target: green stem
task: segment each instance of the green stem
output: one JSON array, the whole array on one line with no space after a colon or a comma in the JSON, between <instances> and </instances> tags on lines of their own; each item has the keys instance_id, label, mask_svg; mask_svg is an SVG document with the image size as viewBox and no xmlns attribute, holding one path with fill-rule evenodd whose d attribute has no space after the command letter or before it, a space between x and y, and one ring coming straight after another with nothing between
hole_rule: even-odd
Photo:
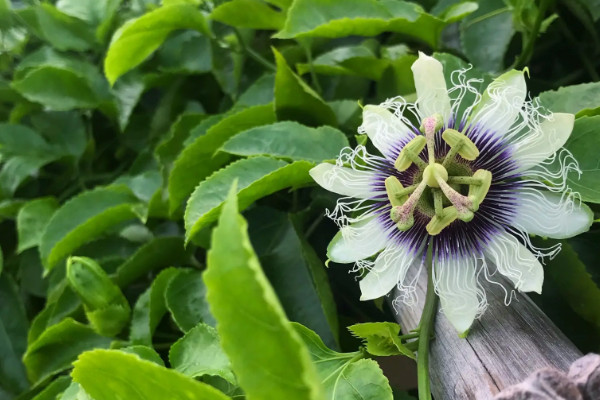
<instances>
[{"instance_id":1,"label":"green stem","mask_svg":"<svg viewBox=\"0 0 600 400\"><path fill-rule=\"evenodd\" d=\"M434 323L437 306L437 297L434 289L432 277L432 263L431 246L428 251L427 260L427 268L428 280L426 298L424 307L419 325L419 333L417 358L418 380L418 390L419 400L431 400L429 369L429 342Z\"/></svg>"},{"instance_id":2,"label":"green stem","mask_svg":"<svg viewBox=\"0 0 600 400\"><path fill-rule=\"evenodd\" d=\"M311 43L308 41L306 42L302 41L301 44L305 51L308 63L309 63L311 78L313 84L317 92L317 93L322 94L322 89L319 82L318 78L313 65L313 60L312 56Z\"/></svg>"},{"instance_id":3,"label":"green stem","mask_svg":"<svg viewBox=\"0 0 600 400\"><path fill-rule=\"evenodd\" d=\"M398 337L402 340L406 340L410 339L417 338L419 337L419 333L409 333L411 334L401 335Z\"/></svg>"},{"instance_id":4,"label":"green stem","mask_svg":"<svg viewBox=\"0 0 600 400\"><path fill-rule=\"evenodd\" d=\"M247 53L250 57L266 68L272 71L276 71L276 66L256 52L250 47L246 45L244 39L238 29L234 29L235 34L243 51Z\"/></svg>"},{"instance_id":5,"label":"green stem","mask_svg":"<svg viewBox=\"0 0 600 400\"><path fill-rule=\"evenodd\" d=\"M533 53L534 45L536 40L547 9L549 4L549 0L541 0L538 11L538 14L531 31L527 38L527 42L522 51L520 55L514 64L516 68L524 68L531 58Z\"/></svg>"}]
</instances>

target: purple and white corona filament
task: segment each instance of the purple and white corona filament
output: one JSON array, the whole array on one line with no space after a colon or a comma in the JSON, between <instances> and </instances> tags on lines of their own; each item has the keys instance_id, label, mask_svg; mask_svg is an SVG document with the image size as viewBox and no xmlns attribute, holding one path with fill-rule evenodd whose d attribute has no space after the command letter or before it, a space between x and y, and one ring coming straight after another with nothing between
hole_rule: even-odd
<instances>
[{"instance_id":1,"label":"purple and white corona filament","mask_svg":"<svg viewBox=\"0 0 600 400\"><path fill-rule=\"evenodd\" d=\"M413 105L400 98L391 99L378 106L365 105L360 133L365 133L382 156L368 154L364 146L343 150L336 165L322 163L309 172L319 185L343 196L328 214L341 228L328 247L328 258L339 263L355 263L358 270L368 270L360 282L362 300L374 299L385 295L397 286L400 296L397 300L406 303L414 301L414 283L405 278L410 267L421 268L428 245L433 249L433 283L441 301L442 311L460 334L464 333L485 309L486 297L479 280L492 280L496 271L506 277L521 292L542 292L543 269L539 259L554 255L560 248L539 249L530 243L529 234L555 238L566 238L586 231L592 223L592 213L566 185L567 174L579 171L577 162L563 146L572 131L575 116L568 114L544 114L536 102L528 100L524 71L510 71L496 78L481 95L474 86L482 81L466 78L466 70L453 71L449 90L439 61L421 53L412 67L418 99Z\"/></svg>"}]
</instances>

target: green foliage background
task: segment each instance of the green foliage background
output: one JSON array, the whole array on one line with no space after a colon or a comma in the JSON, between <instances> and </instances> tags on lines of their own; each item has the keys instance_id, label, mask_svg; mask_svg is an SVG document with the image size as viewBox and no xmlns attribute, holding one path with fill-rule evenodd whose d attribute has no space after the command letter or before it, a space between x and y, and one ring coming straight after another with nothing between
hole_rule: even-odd
<instances>
[{"instance_id":1,"label":"green foliage background","mask_svg":"<svg viewBox=\"0 0 600 400\"><path fill-rule=\"evenodd\" d=\"M574 113L577 117L573 134L566 146L579 161L583 175L569 177L570 184L595 211L599 212L600 86L598 79L600 2L593 0L491 0L487 1L313 0L0 0L0 399L228 399L386 399L411 397L391 387L372 356L401 354L413 357L411 344L398 337L399 326L388 322L348 327L358 322L395 320L386 302L359 303L358 286L346 266L324 267L324 250L336 229L324 216L324 208L333 208L337 197L315 186L307 173L317 162L334 159L342 148L364 140L354 134L360 122L360 104L378 103L397 94L415 100L410 66L422 50L443 62L446 73L473 65L469 75L489 81L505 69L529 67L531 95L552 111ZM599 351L600 311L598 232L594 225L591 232L563 242L563 252L547 264L543 294L533 298L582 351Z\"/></svg>"}]
</instances>

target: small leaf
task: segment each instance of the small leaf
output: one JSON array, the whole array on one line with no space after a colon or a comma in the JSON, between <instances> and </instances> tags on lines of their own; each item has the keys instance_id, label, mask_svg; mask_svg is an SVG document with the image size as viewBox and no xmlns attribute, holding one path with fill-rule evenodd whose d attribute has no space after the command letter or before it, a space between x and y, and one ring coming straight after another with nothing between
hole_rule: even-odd
<instances>
[{"instance_id":1,"label":"small leaf","mask_svg":"<svg viewBox=\"0 0 600 400\"><path fill-rule=\"evenodd\" d=\"M205 324L199 324L188 332L172 346L169 352L169 361L173 369L180 372L185 375L194 378L201 377L206 375L219 376L231 383L232 385L236 385L236 379L231 367L229 359L222 349L216 329Z\"/></svg>"},{"instance_id":2,"label":"small leaf","mask_svg":"<svg viewBox=\"0 0 600 400\"><path fill-rule=\"evenodd\" d=\"M120 348L119 350L126 353L134 354L145 360L150 361L160 366L164 367L164 363L162 359L158 353L151 347L140 345L127 346L129 347Z\"/></svg>"},{"instance_id":3,"label":"small leaf","mask_svg":"<svg viewBox=\"0 0 600 400\"><path fill-rule=\"evenodd\" d=\"M371 354L377 356L404 355L416 359L415 354L403 344L399 336L401 328L399 324L388 322L377 322L375 323L362 323L353 325L348 327L351 333L365 342L366 350Z\"/></svg>"},{"instance_id":4,"label":"small leaf","mask_svg":"<svg viewBox=\"0 0 600 400\"><path fill-rule=\"evenodd\" d=\"M30 344L23 358L27 371L30 380L35 383L39 383L48 377L65 370L71 367L71 364L81 352L97 348L105 348L109 346L111 339L103 337L94 332L92 328L75 321L70 318L65 318L59 323L50 327L41 334L34 342Z\"/></svg>"},{"instance_id":5,"label":"small leaf","mask_svg":"<svg viewBox=\"0 0 600 400\"><path fill-rule=\"evenodd\" d=\"M243 156L265 155L294 160L305 160L317 162L330 159L336 159L341 149L349 145L345 135L337 129L326 126L315 128L311 128L292 121L285 121L269 125L265 125L253 128L240 133L228 140L220 150L233 154Z\"/></svg>"},{"instance_id":6,"label":"small leaf","mask_svg":"<svg viewBox=\"0 0 600 400\"><path fill-rule=\"evenodd\" d=\"M307 349L291 326L274 292L263 273L248 239L246 222L238 212L235 183L228 196L217 226L213 231L212 246L207 256L207 269L204 275L211 310L218 322L217 327L223 348L228 355L239 382L248 397L264 400L278 399L299 400L322 399L321 389ZM252 340L248 340L247 332L252 332Z\"/></svg>"},{"instance_id":7,"label":"small leaf","mask_svg":"<svg viewBox=\"0 0 600 400\"><path fill-rule=\"evenodd\" d=\"M129 320L131 310L129 304L120 289L113 283L105 272L94 260L84 257L70 257L67 262L67 278L71 287L78 295L83 302L86 315L92 326L99 334L106 336L116 336L124 327Z\"/></svg>"},{"instance_id":8,"label":"small leaf","mask_svg":"<svg viewBox=\"0 0 600 400\"><path fill-rule=\"evenodd\" d=\"M229 25L240 28L245 28L270 30L277 30L282 28L284 24L285 18L284 14L272 8L261 0L233 0L222 4L215 8L211 14L211 19Z\"/></svg>"},{"instance_id":9,"label":"small leaf","mask_svg":"<svg viewBox=\"0 0 600 400\"><path fill-rule=\"evenodd\" d=\"M275 122L276 118L271 104L247 108L235 113L221 120L209 128L205 134L198 137L184 149L176 160L170 173L168 185L170 210L172 214L201 181L230 160L230 156L222 153L214 154L229 138L240 132L253 127Z\"/></svg>"},{"instance_id":10,"label":"small leaf","mask_svg":"<svg viewBox=\"0 0 600 400\"><path fill-rule=\"evenodd\" d=\"M40 252L45 268L49 271L61 260L83 244L98 236L110 227L122 222L137 217L136 210L137 200L129 191L122 187L105 187L82 193L68 201L58 209L48 223L40 241Z\"/></svg>"},{"instance_id":11,"label":"small leaf","mask_svg":"<svg viewBox=\"0 0 600 400\"><path fill-rule=\"evenodd\" d=\"M204 322L214 327L216 321L210 312L208 304L206 301L206 288L202 278L201 271L185 270L172 279L168 285L165 293L166 305L176 323L183 332L187 332L199 323Z\"/></svg>"},{"instance_id":12,"label":"small leaf","mask_svg":"<svg viewBox=\"0 0 600 400\"><path fill-rule=\"evenodd\" d=\"M292 323L293 327L300 336L308 349L325 391L325 398L329 400L361 399L368 400L392 400L393 395L387 379L375 361L364 359L365 355L361 352L345 353L336 352L326 347L320 337L313 331L297 323Z\"/></svg>"},{"instance_id":13,"label":"small leaf","mask_svg":"<svg viewBox=\"0 0 600 400\"><path fill-rule=\"evenodd\" d=\"M150 272L173 265L183 264L187 262L191 254L191 249L184 249L183 239L178 236L165 236L155 238L138 248L135 253L119 266L116 271L114 277L114 282L121 287L125 287L145 276Z\"/></svg>"},{"instance_id":14,"label":"small leaf","mask_svg":"<svg viewBox=\"0 0 600 400\"><path fill-rule=\"evenodd\" d=\"M274 48L273 49L277 66L277 71L275 81L275 111L279 120L295 120L311 126L328 125L337 125L336 117L331 109L318 94L290 69L284 57Z\"/></svg>"},{"instance_id":15,"label":"small leaf","mask_svg":"<svg viewBox=\"0 0 600 400\"><path fill-rule=\"evenodd\" d=\"M114 34L104 62L105 73L111 85L123 74L140 64L158 48L172 31L180 29L193 29L209 36L211 35L207 22L198 8L190 4L176 4L168 6L163 6L136 19L129 21Z\"/></svg>"},{"instance_id":16,"label":"small leaf","mask_svg":"<svg viewBox=\"0 0 600 400\"><path fill-rule=\"evenodd\" d=\"M230 398L206 384L195 380L173 370L157 365L153 362L144 360L135 355L116 350L95 350L83 353L74 364L75 368L71 374L74 381L79 383L95 400L114 400L115 398L131 400L159 400L170 399L193 400L226 400Z\"/></svg>"},{"instance_id":17,"label":"small leaf","mask_svg":"<svg viewBox=\"0 0 600 400\"><path fill-rule=\"evenodd\" d=\"M47 197L45 198L38 198L27 203L20 209L17 215L17 222L18 244L17 252L20 253L27 249L38 246L43 232L50 219L58 207L58 203L54 197Z\"/></svg>"},{"instance_id":18,"label":"small leaf","mask_svg":"<svg viewBox=\"0 0 600 400\"><path fill-rule=\"evenodd\" d=\"M564 147L569 150L577 161L582 172L581 177L576 171L571 171L566 181L571 188L580 195L581 200L596 203L600 203L600 170L598 167L598 157L597 150L600 145L600 136L598 133L598 127L600 123L600 116L593 116L591 117L584 117L576 119L572 133Z\"/></svg>"},{"instance_id":19,"label":"small leaf","mask_svg":"<svg viewBox=\"0 0 600 400\"><path fill-rule=\"evenodd\" d=\"M553 91L547 91L540 93L539 98L541 105L551 112L560 112L576 114L577 117L584 116L590 116L598 114L600 107L599 103L600 95L600 82L594 82L563 87Z\"/></svg>"},{"instance_id":20,"label":"small leaf","mask_svg":"<svg viewBox=\"0 0 600 400\"><path fill-rule=\"evenodd\" d=\"M198 185L188 201L184 217L186 232L186 242L190 241L203 227L217 219L220 208L226 198L230 183L237 178L239 183L239 209L244 209L258 199L266 196L287 187L296 187L311 182L308 172L315 164L304 161L299 161L289 164L283 161L265 157L255 157L237 161L218 171Z\"/></svg>"},{"instance_id":21,"label":"small leaf","mask_svg":"<svg viewBox=\"0 0 600 400\"><path fill-rule=\"evenodd\" d=\"M152 337L157 326L167 310L165 302L165 292L169 282L181 271L175 268L170 268L162 271L154 280L151 285L138 299L134 307L131 321L130 340L132 344L152 345Z\"/></svg>"},{"instance_id":22,"label":"small leaf","mask_svg":"<svg viewBox=\"0 0 600 400\"><path fill-rule=\"evenodd\" d=\"M32 400L54 400L58 399L62 400L64 398L60 395L71 385L71 377L62 375L64 376L60 376L51 382L47 387L34 397L33 396Z\"/></svg>"}]
</instances>

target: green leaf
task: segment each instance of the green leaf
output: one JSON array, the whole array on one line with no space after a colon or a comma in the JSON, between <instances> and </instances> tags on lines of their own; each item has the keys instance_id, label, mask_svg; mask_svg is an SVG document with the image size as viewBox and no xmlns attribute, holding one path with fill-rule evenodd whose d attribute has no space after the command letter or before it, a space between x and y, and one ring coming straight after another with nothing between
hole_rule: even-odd
<instances>
[{"instance_id":1,"label":"green leaf","mask_svg":"<svg viewBox=\"0 0 600 400\"><path fill-rule=\"evenodd\" d=\"M39 383L48 377L65 370L71 367L71 363L76 359L78 355L84 351L99 348L105 348L109 346L110 342L109 338L103 337L94 332L92 328L75 321L70 318L66 318L59 323L50 327L41 334L34 342L30 344L23 358L25 364L27 368L27 373L30 380L35 383Z\"/></svg>"},{"instance_id":2,"label":"green leaf","mask_svg":"<svg viewBox=\"0 0 600 400\"><path fill-rule=\"evenodd\" d=\"M136 19L129 21L114 34L104 62L104 68L106 76L112 85L121 75L140 64L160 46L171 32L181 29L192 29L211 37L210 30L204 17L198 8L190 4L175 4L156 9Z\"/></svg>"},{"instance_id":3,"label":"green leaf","mask_svg":"<svg viewBox=\"0 0 600 400\"><path fill-rule=\"evenodd\" d=\"M461 26L461 39L462 47L469 60L477 67L490 72L501 72L504 68L504 55L515 32L512 13L502 0L490 0L479 3L479 9L471 14L462 21Z\"/></svg>"},{"instance_id":4,"label":"green leaf","mask_svg":"<svg viewBox=\"0 0 600 400\"><path fill-rule=\"evenodd\" d=\"M401 1L351 0L296 0L290 8L287 17L284 29L273 37L283 39L309 37L318 37L337 38L356 35L361 36L374 36L387 31L401 33L421 40L432 47L437 47L440 33L445 24L442 20L428 14L417 4Z\"/></svg>"},{"instance_id":5,"label":"green leaf","mask_svg":"<svg viewBox=\"0 0 600 400\"><path fill-rule=\"evenodd\" d=\"M277 66L277 71L275 79L275 108L278 120L295 120L305 124L313 126L326 125L337 125L336 117L331 109L316 92L291 70L283 56L274 48L273 49Z\"/></svg>"},{"instance_id":6,"label":"green leaf","mask_svg":"<svg viewBox=\"0 0 600 400\"><path fill-rule=\"evenodd\" d=\"M92 28L83 21L63 13L49 3L43 3L36 6L25 8L18 11L17 14L28 26L35 34L58 50L65 51L69 50L80 51L85 51L91 49L95 44L94 32Z\"/></svg>"},{"instance_id":7,"label":"green leaf","mask_svg":"<svg viewBox=\"0 0 600 400\"><path fill-rule=\"evenodd\" d=\"M345 135L337 129L326 126L315 128L311 128L292 121L285 121L269 125L265 125L253 128L240 133L227 141L220 150L228 153L243 156L265 155L294 160L305 160L318 162L330 159L335 159L341 149L349 145Z\"/></svg>"},{"instance_id":8,"label":"green leaf","mask_svg":"<svg viewBox=\"0 0 600 400\"><path fill-rule=\"evenodd\" d=\"M225 400L230 398L208 385L188 377L173 370L162 367L152 362L144 360L133 354L112 350L95 350L82 354L74 364L75 368L72 373L73 380L78 383L96 400L113 400L117 398L131 400L162 400L166 399L197 400Z\"/></svg>"},{"instance_id":9,"label":"green leaf","mask_svg":"<svg viewBox=\"0 0 600 400\"><path fill-rule=\"evenodd\" d=\"M24 366L21 360L26 348L26 335L28 324L24 306L20 298L17 286L9 275L6 273L0 276L0 357L2 368L0 368L0 395L3 389L15 396L29 387L26 375Z\"/></svg>"},{"instance_id":10,"label":"green leaf","mask_svg":"<svg viewBox=\"0 0 600 400\"><path fill-rule=\"evenodd\" d=\"M555 282L559 283L558 287L561 294L576 313L586 320L592 323L600 329L600 289L593 279L585 265L569 243L563 241L561 250L556 257L549 261L546 266L546 271Z\"/></svg>"},{"instance_id":11,"label":"green leaf","mask_svg":"<svg viewBox=\"0 0 600 400\"><path fill-rule=\"evenodd\" d=\"M300 336L307 347L310 353L325 392L325 398L329 400L361 399L368 400L393 400L393 395L387 379L375 361L364 359L365 355L361 352L345 353L336 352L326 347L320 337L313 331L297 323L292 323L293 327Z\"/></svg>"},{"instance_id":12,"label":"green leaf","mask_svg":"<svg viewBox=\"0 0 600 400\"><path fill-rule=\"evenodd\" d=\"M147 346L139 345L128 346L128 347L118 349L126 353L134 354L145 360L150 361L160 366L164 366L164 362L158 353L152 348Z\"/></svg>"},{"instance_id":13,"label":"green leaf","mask_svg":"<svg viewBox=\"0 0 600 400\"><path fill-rule=\"evenodd\" d=\"M122 2L122 0L58 0L56 3L56 8L66 14L84 21L95 26L99 25L104 21L112 16Z\"/></svg>"},{"instance_id":14,"label":"green leaf","mask_svg":"<svg viewBox=\"0 0 600 400\"><path fill-rule=\"evenodd\" d=\"M374 323L361 323L347 327L353 335L363 340L366 346L366 350L371 354L377 356L405 355L416 360L415 354L403 344L399 336L401 328L399 324L388 322L376 322Z\"/></svg>"},{"instance_id":15,"label":"green leaf","mask_svg":"<svg viewBox=\"0 0 600 400\"><path fill-rule=\"evenodd\" d=\"M228 139L240 132L253 127L275 122L276 118L271 104L247 108L235 113L221 120L207 130L206 134L200 136L184 149L174 163L169 179L168 186L170 210L172 214L201 181L230 160L231 156L222 153L214 154Z\"/></svg>"},{"instance_id":16,"label":"green leaf","mask_svg":"<svg viewBox=\"0 0 600 400\"><path fill-rule=\"evenodd\" d=\"M113 279L116 284L121 287L125 287L153 271L173 265L183 264L188 262L192 252L192 248L185 249L182 238L178 236L165 236L155 238L141 246L136 252L117 268Z\"/></svg>"},{"instance_id":17,"label":"green leaf","mask_svg":"<svg viewBox=\"0 0 600 400\"><path fill-rule=\"evenodd\" d=\"M70 386L71 382L71 378L68 376L60 376L52 381L47 387L34 397L33 396L32 400L56 400L57 398L61 399L60 395Z\"/></svg>"},{"instance_id":18,"label":"green leaf","mask_svg":"<svg viewBox=\"0 0 600 400\"><path fill-rule=\"evenodd\" d=\"M172 346L169 352L169 360L171 367L185 375L193 378L200 377L207 375L219 376L231 383L232 385L236 385L236 379L231 367L230 362L223 350L216 329L205 324L199 324L188 332Z\"/></svg>"},{"instance_id":19,"label":"green leaf","mask_svg":"<svg viewBox=\"0 0 600 400\"><path fill-rule=\"evenodd\" d=\"M196 31L184 31L175 34L166 40L157 53L157 58L159 65L159 69L164 72L180 74L197 74L211 71L212 65L212 56L211 39L203 35Z\"/></svg>"},{"instance_id":20,"label":"green leaf","mask_svg":"<svg viewBox=\"0 0 600 400\"><path fill-rule=\"evenodd\" d=\"M113 283L106 273L94 260L84 257L70 257L67 262L67 278L71 287L77 294L83 302L86 315L91 325L99 334L112 337L119 334L129 320L131 310L129 304L118 286Z\"/></svg>"},{"instance_id":21,"label":"green leaf","mask_svg":"<svg viewBox=\"0 0 600 400\"><path fill-rule=\"evenodd\" d=\"M389 60L377 58L375 52L368 46L362 44L357 46L344 46L338 47L315 58L313 64L297 64L298 73L302 75L311 71L311 67L317 73L328 75L349 75L362 76L374 80L379 80L385 70L390 64Z\"/></svg>"},{"instance_id":22,"label":"green leaf","mask_svg":"<svg viewBox=\"0 0 600 400\"><path fill-rule=\"evenodd\" d=\"M172 279L168 285L165 294L166 305L176 323L183 332L187 332L201 322L214 326L216 321L210 312L208 304L206 301L206 287L202 278L202 273L198 271L188 270L184 270Z\"/></svg>"},{"instance_id":23,"label":"green leaf","mask_svg":"<svg viewBox=\"0 0 600 400\"><path fill-rule=\"evenodd\" d=\"M273 102L274 100L275 74L271 73L266 73L255 81L245 92L240 95L236 102L234 107L238 108L243 107L250 107L260 105L265 105Z\"/></svg>"},{"instance_id":24,"label":"green leaf","mask_svg":"<svg viewBox=\"0 0 600 400\"><path fill-rule=\"evenodd\" d=\"M264 272L274 289L289 319L300 323L316 331L331 347L337 347L338 325L336 308L323 264L309 244L302 239L293 222L291 217L285 213L264 207L259 207L248 212L249 235Z\"/></svg>"},{"instance_id":25,"label":"green leaf","mask_svg":"<svg viewBox=\"0 0 600 400\"><path fill-rule=\"evenodd\" d=\"M192 130L208 117L202 113L193 113L185 113L180 115L171 126L168 134L163 139L156 148L155 153L156 156L163 165L170 165L180 153L183 147L183 144Z\"/></svg>"},{"instance_id":26,"label":"green leaf","mask_svg":"<svg viewBox=\"0 0 600 400\"><path fill-rule=\"evenodd\" d=\"M224 349L230 360L239 382L248 397L265 400L276 399L300 400L323 399L320 386L308 352L297 333L293 330L273 290L261 269L248 238L246 222L238 212L235 183L228 196L217 226L213 231L212 246L207 256L207 268L204 277L208 292L208 300L217 322L217 328ZM252 340L248 340L247 332L252 332Z\"/></svg>"},{"instance_id":27,"label":"green leaf","mask_svg":"<svg viewBox=\"0 0 600 400\"><path fill-rule=\"evenodd\" d=\"M33 126L37 131L42 133L55 150L58 155L70 157L78 159L82 156L88 143L88 138L85 125L81 114L77 111L61 112L46 112L36 114L31 116L31 122Z\"/></svg>"},{"instance_id":28,"label":"green leaf","mask_svg":"<svg viewBox=\"0 0 600 400\"><path fill-rule=\"evenodd\" d=\"M258 199L266 196L287 187L297 187L312 181L308 172L315 164L304 161L299 161L289 164L283 161L265 157L256 157L252 158L239 160L216 172L198 185L188 201L184 217L186 232L186 242L190 241L201 229L217 219L221 207L227 196L229 186L234 179L238 179L239 184L238 189L239 207L243 210Z\"/></svg>"},{"instance_id":29,"label":"green leaf","mask_svg":"<svg viewBox=\"0 0 600 400\"><path fill-rule=\"evenodd\" d=\"M581 200L596 203L600 203L600 168L598 164L598 157L597 150L600 145L600 132L598 128L600 123L600 116L578 118L575 122L572 134L569 138L564 147L569 150L577 161L582 172L581 177L576 171L571 171L568 177L567 182L572 189L580 195Z\"/></svg>"},{"instance_id":30,"label":"green leaf","mask_svg":"<svg viewBox=\"0 0 600 400\"><path fill-rule=\"evenodd\" d=\"M141 96L146 89L146 84L142 76L139 75L132 72L123 76L113 87L112 90L115 100L118 115L117 117L120 129L124 132L128 125L131 115Z\"/></svg>"},{"instance_id":31,"label":"green leaf","mask_svg":"<svg viewBox=\"0 0 600 400\"><path fill-rule=\"evenodd\" d=\"M271 30L278 30L282 28L284 24L285 18L284 14L272 8L261 0L232 0L219 5L211 14L211 19L229 25L240 28L245 28Z\"/></svg>"},{"instance_id":32,"label":"green leaf","mask_svg":"<svg viewBox=\"0 0 600 400\"><path fill-rule=\"evenodd\" d=\"M56 199L52 197L46 197L44 198L38 198L27 203L20 209L17 215L17 222L18 244L17 252L20 253L27 249L38 246L43 232L50 219L58 207L58 203Z\"/></svg>"},{"instance_id":33,"label":"green leaf","mask_svg":"<svg viewBox=\"0 0 600 400\"><path fill-rule=\"evenodd\" d=\"M553 112L560 112L576 114L577 117L586 116L592 116L598 114L600 107L600 82L588 83L563 87L553 91L548 91L540 93L539 98L541 105Z\"/></svg>"},{"instance_id":34,"label":"green leaf","mask_svg":"<svg viewBox=\"0 0 600 400\"><path fill-rule=\"evenodd\" d=\"M2 169L0 172L0 187L5 195L12 195L17 189L27 178L35 176L40 168L52 161L57 157L49 155L42 158L23 156L18 156L10 158L2 165Z\"/></svg>"},{"instance_id":35,"label":"green leaf","mask_svg":"<svg viewBox=\"0 0 600 400\"><path fill-rule=\"evenodd\" d=\"M131 321L130 342L134 344L152 345L152 337L158 324L166 312L165 292L169 282L181 271L175 268L170 268L162 271L154 280L151 285L138 299L134 307Z\"/></svg>"},{"instance_id":36,"label":"green leaf","mask_svg":"<svg viewBox=\"0 0 600 400\"><path fill-rule=\"evenodd\" d=\"M82 193L68 201L58 209L48 223L40 241L40 254L46 269L50 270L61 260L83 244L97 237L109 228L126 220L134 218L138 215L136 211L137 200L129 191L122 187L105 187Z\"/></svg>"}]
</instances>

